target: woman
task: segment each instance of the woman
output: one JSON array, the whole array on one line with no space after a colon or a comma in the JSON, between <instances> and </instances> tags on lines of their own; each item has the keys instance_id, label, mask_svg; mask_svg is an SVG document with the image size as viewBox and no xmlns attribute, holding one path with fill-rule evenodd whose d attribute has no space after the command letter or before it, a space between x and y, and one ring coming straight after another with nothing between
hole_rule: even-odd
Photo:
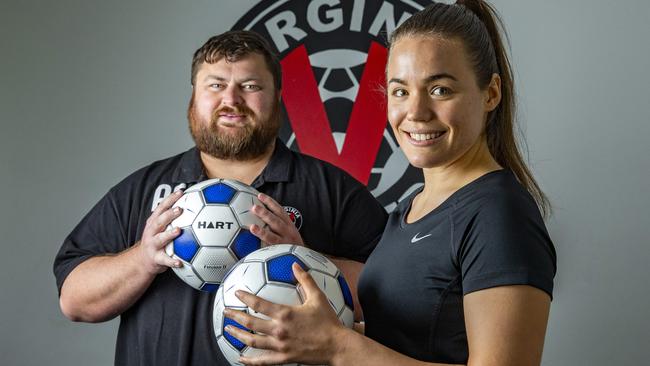
<instances>
[{"instance_id":1,"label":"woman","mask_svg":"<svg viewBox=\"0 0 650 366\"><path fill-rule=\"evenodd\" d=\"M323 295L308 275L295 266L294 272L307 294L303 306L290 307L273 304L246 293L238 293L239 298L257 311L269 315L272 320L263 320L229 309L224 314L259 334L253 334L236 329L226 330L250 346L271 350L255 359L241 359L244 364L258 365L297 362L337 365L415 365L432 364L539 365L541 358L555 271L555 252L539 211L548 212L548 202L521 158L513 133L514 95L510 67L497 26L498 17L486 2L474 0L449 5L434 3L404 22L391 36L387 72L388 118L400 146L412 165L423 169L425 186L403 201L391 215L382 239L364 267L359 283L359 295L366 322L365 336L341 326Z\"/></svg>"}]
</instances>

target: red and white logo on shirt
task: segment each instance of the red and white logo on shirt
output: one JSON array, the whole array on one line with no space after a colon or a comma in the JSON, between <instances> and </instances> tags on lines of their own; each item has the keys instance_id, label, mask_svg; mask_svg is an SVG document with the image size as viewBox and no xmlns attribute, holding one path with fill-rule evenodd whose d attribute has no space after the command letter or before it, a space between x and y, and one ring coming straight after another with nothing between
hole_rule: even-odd
<instances>
[{"instance_id":1,"label":"red and white logo on shirt","mask_svg":"<svg viewBox=\"0 0 650 366\"><path fill-rule=\"evenodd\" d=\"M302 225L302 216L301 212L297 209L293 207L289 206L283 206L284 209L287 214L298 230L300 230L300 229Z\"/></svg>"}]
</instances>

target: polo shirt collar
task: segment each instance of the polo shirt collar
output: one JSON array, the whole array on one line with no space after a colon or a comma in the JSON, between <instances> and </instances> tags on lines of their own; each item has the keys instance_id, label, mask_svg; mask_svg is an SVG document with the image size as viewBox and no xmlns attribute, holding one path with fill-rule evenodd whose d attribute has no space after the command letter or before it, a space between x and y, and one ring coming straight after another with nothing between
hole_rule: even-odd
<instances>
[{"instance_id":1,"label":"polo shirt collar","mask_svg":"<svg viewBox=\"0 0 650 366\"><path fill-rule=\"evenodd\" d=\"M290 180L293 164L292 153L278 137L275 142L274 151L269 162L260 175L253 182L253 187L258 187L267 182L285 182ZM207 179L200 156L200 151L195 147L193 147L182 154L178 165L173 172L172 179L174 183L184 183L193 184Z\"/></svg>"},{"instance_id":2,"label":"polo shirt collar","mask_svg":"<svg viewBox=\"0 0 650 366\"><path fill-rule=\"evenodd\" d=\"M200 157L200 151L195 147L193 147L182 154L179 162L172 175L172 180L175 184L182 183L193 184L207 179Z\"/></svg>"},{"instance_id":3,"label":"polo shirt collar","mask_svg":"<svg viewBox=\"0 0 650 366\"><path fill-rule=\"evenodd\" d=\"M293 164L292 153L278 137L275 142L275 146L274 151L269 162L260 175L256 178L254 183L261 179L263 184L263 182L286 182L290 180L292 169L293 171Z\"/></svg>"}]
</instances>

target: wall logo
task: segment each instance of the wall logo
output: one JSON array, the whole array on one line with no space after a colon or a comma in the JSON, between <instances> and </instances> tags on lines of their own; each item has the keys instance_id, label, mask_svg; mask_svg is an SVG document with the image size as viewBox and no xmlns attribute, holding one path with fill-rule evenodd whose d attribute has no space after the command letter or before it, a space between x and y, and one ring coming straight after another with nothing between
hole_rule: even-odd
<instances>
[{"instance_id":1,"label":"wall logo","mask_svg":"<svg viewBox=\"0 0 650 366\"><path fill-rule=\"evenodd\" d=\"M428 0L349 0L263 0L240 18L232 28L253 30L266 37L279 53L283 69L283 125L280 138L291 148L337 165L365 184L390 212L400 199L421 185L422 177L418 170L410 166L397 144L386 119L386 105L383 92L385 67L387 55L386 42L390 33L410 15L432 2Z\"/></svg>"},{"instance_id":2,"label":"wall logo","mask_svg":"<svg viewBox=\"0 0 650 366\"><path fill-rule=\"evenodd\" d=\"M301 212L297 209L293 207L289 206L283 206L284 209L287 214L298 230L300 230L303 221Z\"/></svg>"}]
</instances>

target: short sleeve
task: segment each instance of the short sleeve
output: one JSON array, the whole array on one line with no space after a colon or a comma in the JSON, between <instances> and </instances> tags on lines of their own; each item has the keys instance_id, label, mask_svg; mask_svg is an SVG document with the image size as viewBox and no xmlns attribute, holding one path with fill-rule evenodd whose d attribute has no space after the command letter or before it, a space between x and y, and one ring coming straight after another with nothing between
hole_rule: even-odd
<instances>
[{"instance_id":1,"label":"short sleeve","mask_svg":"<svg viewBox=\"0 0 650 366\"><path fill-rule=\"evenodd\" d=\"M66 238L55 258L53 268L59 293L64 281L76 266L93 256L103 254L117 253L127 248L125 231L118 215L115 203L110 192L96 204Z\"/></svg>"},{"instance_id":2,"label":"short sleeve","mask_svg":"<svg viewBox=\"0 0 650 366\"><path fill-rule=\"evenodd\" d=\"M345 182L337 207L334 226L336 247L339 252L334 254L364 263L379 241L385 227L388 215L385 210L369 191L352 177L344 175Z\"/></svg>"},{"instance_id":3,"label":"short sleeve","mask_svg":"<svg viewBox=\"0 0 650 366\"><path fill-rule=\"evenodd\" d=\"M492 287L510 285L529 285L545 291L552 297L553 281L556 270L556 253L538 209L531 197L526 194L514 194L503 197L494 197L487 199L461 229L462 238L458 250L458 261L462 275L463 294Z\"/></svg>"}]
</instances>

